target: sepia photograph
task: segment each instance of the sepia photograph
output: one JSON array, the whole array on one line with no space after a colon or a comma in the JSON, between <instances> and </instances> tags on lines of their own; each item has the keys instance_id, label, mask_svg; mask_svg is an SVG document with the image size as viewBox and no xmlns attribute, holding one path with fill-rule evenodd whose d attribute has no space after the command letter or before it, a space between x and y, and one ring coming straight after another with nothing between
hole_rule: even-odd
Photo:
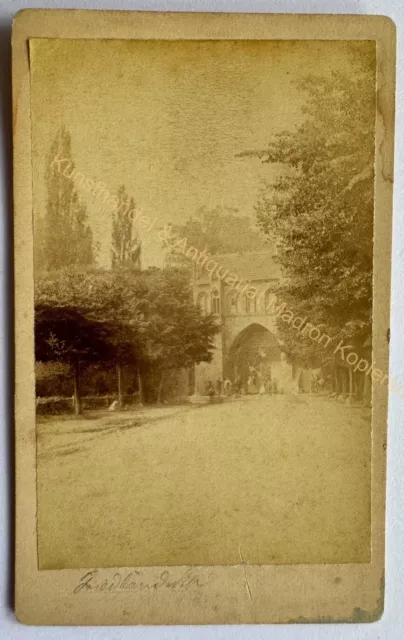
<instances>
[{"instance_id":1,"label":"sepia photograph","mask_svg":"<svg viewBox=\"0 0 404 640\"><path fill-rule=\"evenodd\" d=\"M164 625L370 623L382 617L385 597L385 505L388 402L402 404L404 383L394 367L389 373L390 312L395 76L395 26L384 16L353 16L46 10L21 11L14 20L12 41L14 213L16 526L15 533L15 610L19 622L37 625Z\"/></svg>"},{"instance_id":2,"label":"sepia photograph","mask_svg":"<svg viewBox=\"0 0 404 640\"><path fill-rule=\"evenodd\" d=\"M376 44L370 40L189 40L185 41L45 39L30 39L35 332L36 468L38 563L40 570L137 566L315 564L368 563L371 557L371 431L372 381L387 387L387 375L372 362L372 301L376 84Z\"/></svg>"}]
</instances>

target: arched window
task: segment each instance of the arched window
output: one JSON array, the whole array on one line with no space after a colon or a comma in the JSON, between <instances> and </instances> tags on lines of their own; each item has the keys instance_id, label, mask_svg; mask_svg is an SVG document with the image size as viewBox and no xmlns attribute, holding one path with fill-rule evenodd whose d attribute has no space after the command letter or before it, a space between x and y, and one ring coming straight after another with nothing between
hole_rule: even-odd
<instances>
[{"instance_id":1,"label":"arched window","mask_svg":"<svg viewBox=\"0 0 404 640\"><path fill-rule=\"evenodd\" d=\"M270 289L265 292L265 313L270 313L271 311L271 304L273 300L274 296L271 290Z\"/></svg>"},{"instance_id":2,"label":"arched window","mask_svg":"<svg viewBox=\"0 0 404 640\"><path fill-rule=\"evenodd\" d=\"M213 314L218 315L220 314L220 304L219 293L215 288L212 292L211 301L211 310Z\"/></svg>"},{"instance_id":3,"label":"arched window","mask_svg":"<svg viewBox=\"0 0 404 640\"><path fill-rule=\"evenodd\" d=\"M238 298L237 293L238 292L234 291L229 293L228 298L228 310L229 314L233 314L231 315L237 314L238 310Z\"/></svg>"},{"instance_id":4,"label":"arched window","mask_svg":"<svg viewBox=\"0 0 404 640\"><path fill-rule=\"evenodd\" d=\"M201 292L198 296L197 299L197 305L200 309L203 314L206 315L207 311L207 298L206 293Z\"/></svg>"},{"instance_id":5,"label":"arched window","mask_svg":"<svg viewBox=\"0 0 404 640\"><path fill-rule=\"evenodd\" d=\"M251 297L249 297L246 293L245 296L245 310L247 314L252 313L256 313L257 296Z\"/></svg>"}]
</instances>

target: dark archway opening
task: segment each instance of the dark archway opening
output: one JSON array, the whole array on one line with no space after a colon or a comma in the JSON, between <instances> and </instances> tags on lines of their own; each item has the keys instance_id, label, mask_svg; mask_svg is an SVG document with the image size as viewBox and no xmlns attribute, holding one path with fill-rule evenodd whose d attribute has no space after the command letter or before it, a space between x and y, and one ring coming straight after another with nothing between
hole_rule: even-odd
<instances>
[{"instance_id":1,"label":"dark archway opening","mask_svg":"<svg viewBox=\"0 0 404 640\"><path fill-rule=\"evenodd\" d=\"M281 349L274 335L267 329L261 325L257 324L251 324L237 336L232 345L229 352L226 370L226 375L234 384L238 381L241 386L246 392L252 389L258 392L262 385L266 386L271 382L272 374L272 365L281 361Z\"/></svg>"}]
</instances>

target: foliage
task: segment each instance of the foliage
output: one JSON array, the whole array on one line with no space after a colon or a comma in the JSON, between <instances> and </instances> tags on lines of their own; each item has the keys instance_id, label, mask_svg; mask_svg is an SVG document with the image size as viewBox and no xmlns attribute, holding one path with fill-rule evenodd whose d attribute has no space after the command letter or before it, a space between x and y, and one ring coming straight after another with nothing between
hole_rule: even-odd
<instances>
[{"instance_id":1,"label":"foliage","mask_svg":"<svg viewBox=\"0 0 404 640\"><path fill-rule=\"evenodd\" d=\"M119 207L113 214L112 225L112 248L111 252L112 258L112 267L140 268L141 245L138 235L134 232L133 219L133 213L135 209L135 203L133 197L129 199L123 184L118 191Z\"/></svg>"},{"instance_id":2,"label":"foliage","mask_svg":"<svg viewBox=\"0 0 404 640\"><path fill-rule=\"evenodd\" d=\"M284 170L280 178L263 190L256 209L258 222L265 233L276 240L279 258L285 277L276 294L295 315L305 317L329 336L339 335L360 340L370 331L372 310L373 189L375 94L375 58L362 46L353 44L351 50L351 64L349 69L336 71L327 76L308 76L300 82L300 90L306 94L303 123L293 131L286 131L275 135L265 150L240 154L246 156L259 156L263 162L280 165ZM280 320L279 330L291 356L299 359L310 358L324 351L312 341L302 339L299 333Z\"/></svg>"},{"instance_id":3,"label":"foliage","mask_svg":"<svg viewBox=\"0 0 404 640\"><path fill-rule=\"evenodd\" d=\"M112 356L109 346L109 341L111 334L107 325L88 318L78 309L71 307L51 307L41 304L36 306L35 315L35 350L36 360L43 362L54 361L72 363L105 360Z\"/></svg>"},{"instance_id":4,"label":"foliage","mask_svg":"<svg viewBox=\"0 0 404 640\"><path fill-rule=\"evenodd\" d=\"M260 231L252 226L250 217L240 216L235 209L223 209L219 207L212 209L201 207L196 214L188 219L184 225L173 225L171 231L171 238L186 238L188 247L192 246L203 252L205 248L208 254L233 253L251 251L257 251L267 248L264 236ZM168 264L173 266L190 267L190 261L180 252L174 248L168 256Z\"/></svg>"},{"instance_id":5,"label":"foliage","mask_svg":"<svg viewBox=\"0 0 404 640\"><path fill-rule=\"evenodd\" d=\"M91 228L87 223L87 213L86 208L80 201L74 182L75 166L72 158L71 145L71 136L63 126L59 131L51 146L46 169L45 180L47 188L47 198L45 214L37 216L34 228L35 266L36 270L47 270L58 269L75 266L88 266L95 263L95 253ZM64 162L54 162L57 157Z\"/></svg>"},{"instance_id":6,"label":"foliage","mask_svg":"<svg viewBox=\"0 0 404 640\"><path fill-rule=\"evenodd\" d=\"M135 359L135 346L142 329L141 315L137 308L138 302L136 296L136 277L129 272L120 273L99 270L87 271L72 270L60 272L53 272L37 282L35 289L36 309L44 306L53 310L73 308L82 314L89 322L100 323L108 330L108 340L114 350L114 360L123 362Z\"/></svg>"},{"instance_id":7,"label":"foliage","mask_svg":"<svg viewBox=\"0 0 404 640\"><path fill-rule=\"evenodd\" d=\"M218 329L212 316L203 316L199 308L193 304L192 295L186 276L183 271L175 269L152 269L142 272L122 269L118 271L80 271L76 270L51 273L36 283L36 355L38 360L71 362L79 361L84 363L109 360L121 364L132 363L141 371L164 371L186 367L195 362L208 361L212 358L214 336Z\"/></svg>"},{"instance_id":8,"label":"foliage","mask_svg":"<svg viewBox=\"0 0 404 640\"><path fill-rule=\"evenodd\" d=\"M168 268L163 270L154 269L141 273L141 285L143 289L140 299L140 307L147 322L147 328L145 332L144 357L148 363L161 369L171 369L187 367L193 363L212 360L214 345L214 336L219 330L212 315L203 316L199 308L193 304L192 295L187 276L181 269Z\"/></svg>"}]
</instances>

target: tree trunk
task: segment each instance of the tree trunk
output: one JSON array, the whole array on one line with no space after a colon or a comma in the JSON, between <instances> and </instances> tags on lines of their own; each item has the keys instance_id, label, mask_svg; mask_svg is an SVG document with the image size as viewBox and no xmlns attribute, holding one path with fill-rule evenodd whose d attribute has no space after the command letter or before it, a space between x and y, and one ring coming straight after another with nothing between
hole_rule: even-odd
<instances>
[{"instance_id":1,"label":"tree trunk","mask_svg":"<svg viewBox=\"0 0 404 640\"><path fill-rule=\"evenodd\" d=\"M342 388L341 392L343 396L347 396L349 392L348 374L345 368L341 368L341 382Z\"/></svg>"},{"instance_id":2,"label":"tree trunk","mask_svg":"<svg viewBox=\"0 0 404 640\"><path fill-rule=\"evenodd\" d=\"M140 371L140 369L138 369L137 372L138 381L139 397L139 404L142 405L144 404L143 387L143 383Z\"/></svg>"},{"instance_id":3,"label":"tree trunk","mask_svg":"<svg viewBox=\"0 0 404 640\"><path fill-rule=\"evenodd\" d=\"M364 407L371 407L372 395L372 388L371 381L368 375L364 374L363 401L362 399Z\"/></svg>"},{"instance_id":4,"label":"tree trunk","mask_svg":"<svg viewBox=\"0 0 404 640\"><path fill-rule=\"evenodd\" d=\"M74 396L73 394L74 400L74 410L76 415L80 415L82 412L80 394L80 364L78 358L74 364Z\"/></svg>"},{"instance_id":5,"label":"tree trunk","mask_svg":"<svg viewBox=\"0 0 404 640\"><path fill-rule=\"evenodd\" d=\"M349 395L347 400L348 404L352 404L353 400L354 393L353 392L353 374L352 369L350 366L348 370L349 376Z\"/></svg>"},{"instance_id":6,"label":"tree trunk","mask_svg":"<svg viewBox=\"0 0 404 640\"><path fill-rule=\"evenodd\" d=\"M162 403L162 393L164 381L164 371L162 371L159 384L157 396L157 403L160 404Z\"/></svg>"},{"instance_id":7,"label":"tree trunk","mask_svg":"<svg viewBox=\"0 0 404 640\"><path fill-rule=\"evenodd\" d=\"M116 368L117 376L118 396L118 403L120 409L122 406L122 392L121 369L121 365L117 363Z\"/></svg>"},{"instance_id":8,"label":"tree trunk","mask_svg":"<svg viewBox=\"0 0 404 640\"><path fill-rule=\"evenodd\" d=\"M336 367L335 366L334 373L334 377L335 393L337 397L339 394L340 389L338 372L338 368Z\"/></svg>"},{"instance_id":9,"label":"tree trunk","mask_svg":"<svg viewBox=\"0 0 404 640\"><path fill-rule=\"evenodd\" d=\"M198 395L198 391L197 374L197 364L195 363L194 362L193 367L194 384L193 386L194 390L193 393L195 396Z\"/></svg>"},{"instance_id":10,"label":"tree trunk","mask_svg":"<svg viewBox=\"0 0 404 640\"><path fill-rule=\"evenodd\" d=\"M197 383L196 368L196 364L194 363L189 367L188 372L188 395L192 396L192 395L196 396L197 394Z\"/></svg>"}]
</instances>

